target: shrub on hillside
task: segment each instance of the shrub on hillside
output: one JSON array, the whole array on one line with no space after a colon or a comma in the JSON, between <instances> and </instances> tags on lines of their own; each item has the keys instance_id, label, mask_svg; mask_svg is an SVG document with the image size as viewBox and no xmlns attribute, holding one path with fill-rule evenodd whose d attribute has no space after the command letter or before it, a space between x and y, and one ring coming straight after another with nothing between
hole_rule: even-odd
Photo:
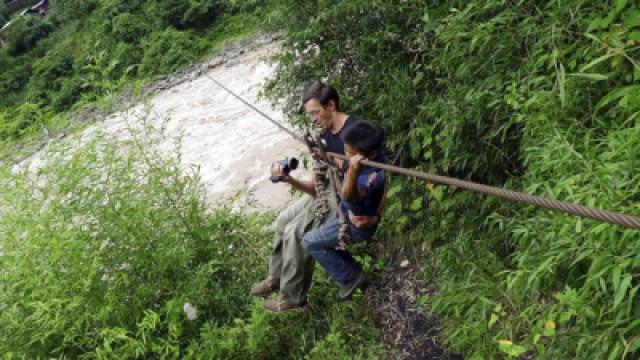
<instances>
[{"instance_id":1,"label":"shrub on hillside","mask_svg":"<svg viewBox=\"0 0 640 360\"><path fill-rule=\"evenodd\" d=\"M634 155L639 151L640 67L640 14L631 1L497 1L493 0L372 2L363 0L343 2L285 0L290 10L282 24L288 29L278 71L267 92L286 104L294 120L301 90L315 79L326 78L341 91L344 108L382 125L399 164L560 199L638 215L639 208L636 201L640 180ZM451 348L475 359L519 357L599 359L634 358L640 353L640 330L637 274L640 270L637 231L548 212L439 186L427 186L421 181L393 176L385 211L386 225L382 230L394 238L401 232L412 232L400 246L413 245L432 254L428 276L438 278L441 290L432 305L444 320L445 336Z\"/></svg>"},{"instance_id":2,"label":"shrub on hillside","mask_svg":"<svg viewBox=\"0 0 640 360\"><path fill-rule=\"evenodd\" d=\"M196 27L201 27L213 23L221 10L221 0L192 0L188 1L178 0L148 0L146 6L146 13L167 25L182 29Z\"/></svg>"},{"instance_id":3,"label":"shrub on hillside","mask_svg":"<svg viewBox=\"0 0 640 360\"><path fill-rule=\"evenodd\" d=\"M129 43L138 42L148 32L143 16L133 14L128 12L123 12L112 19L112 31L117 39Z\"/></svg>"},{"instance_id":4,"label":"shrub on hillside","mask_svg":"<svg viewBox=\"0 0 640 360\"><path fill-rule=\"evenodd\" d=\"M372 325L369 307L353 303L339 307L325 304L327 298L334 303L335 290L326 277L318 279L312 295L319 314L271 316L265 312L261 303L248 296L248 289L266 270L265 256L270 245L269 216L243 214L226 208L209 209L205 202L204 188L195 169L180 164L179 147L170 150L157 144L168 139L145 119L126 119L130 129L118 134L95 134L91 137L50 145L42 156L46 161L40 169L31 172L27 163L20 169L0 169L0 321L0 351L6 358L38 358L51 357L132 359L136 358L209 359L299 359L310 353L330 353L333 347L349 358L367 359L381 354Z\"/></svg>"},{"instance_id":5,"label":"shrub on hillside","mask_svg":"<svg viewBox=\"0 0 640 360\"><path fill-rule=\"evenodd\" d=\"M180 31L170 27L161 32L155 33L146 38L143 42L144 54L140 66L140 73L144 75L157 74L167 74L172 72L179 68L192 62L196 59L198 54L203 50L190 33L184 31Z\"/></svg>"},{"instance_id":6,"label":"shrub on hillside","mask_svg":"<svg viewBox=\"0 0 640 360\"><path fill-rule=\"evenodd\" d=\"M241 278L253 277L252 258L232 255L247 241L253 242L261 233L256 221L224 210L208 213L205 206L203 189L196 174L184 174L179 171L174 158L157 157L158 153L142 153L138 146L149 146L148 139L137 142L110 140L98 137L74 151L67 145L55 145L45 156L51 161L36 174L5 175L0 185L12 187L11 193L3 191L0 209L12 208L12 213L2 213L0 224L2 237L0 301L1 312L0 349L2 353L33 358L57 354L132 357L148 354L179 356L181 345L198 336L199 328L208 321L231 325L235 317L242 316L247 301ZM186 314L184 308L189 302L196 314ZM34 187L31 176L39 179Z\"/></svg>"},{"instance_id":7,"label":"shrub on hillside","mask_svg":"<svg viewBox=\"0 0 640 360\"><path fill-rule=\"evenodd\" d=\"M9 16L6 5L4 2L0 2L0 27L2 27L5 23L9 21Z\"/></svg>"},{"instance_id":8,"label":"shrub on hillside","mask_svg":"<svg viewBox=\"0 0 640 360\"><path fill-rule=\"evenodd\" d=\"M8 53L13 56L19 55L25 53L34 48L37 42L45 37L54 30L53 25L47 20L39 17L27 16L16 19L3 33L3 37L6 43L6 48Z\"/></svg>"}]
</instances>

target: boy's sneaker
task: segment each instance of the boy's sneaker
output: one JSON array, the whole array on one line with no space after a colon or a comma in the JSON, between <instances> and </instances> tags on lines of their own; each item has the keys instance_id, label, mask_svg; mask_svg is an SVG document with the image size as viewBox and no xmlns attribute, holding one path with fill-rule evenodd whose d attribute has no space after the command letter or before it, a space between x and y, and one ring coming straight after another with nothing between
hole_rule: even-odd
<instances>
[{"instance_id":1,"label":"boy's sneaker","mask_svg":"<svg viewBox=\"0 0 640 360\"><path fill-rule=\"evenodd\" d=\"M266 279L259 282L253 285L251 289L251 295L256 296L263 297L267 297L273 292L279 290L280 283L279 279L274 278L269 275Z\"/></svg>"},{"instance_id":2,"label":"boy's sneaker","mask_svg":"<svg viewBox=\"0 0 640 360\"><path fill-rule=\"evenodd\" d=\"M350 299L353 295L357 289L364 289L368 284L366 276L364 272L360 272L349 282L345 284L339 284L339 290L337 296L337 301L345 301Z\"/></svg>"},{"instance_id":3,"label":"boy's sneaker","mask_svg":"<svg viewBox=\"0 0 640 360\"><path fill-rule=\"evenodd\" d=\"M264 308L268 311L274 313L291 312L295 312L302 313L307 311L308 309L306 302L301 304L295 304L281 298L276 299L266 299L264 302Z\"/></svg>"}]
</instances>

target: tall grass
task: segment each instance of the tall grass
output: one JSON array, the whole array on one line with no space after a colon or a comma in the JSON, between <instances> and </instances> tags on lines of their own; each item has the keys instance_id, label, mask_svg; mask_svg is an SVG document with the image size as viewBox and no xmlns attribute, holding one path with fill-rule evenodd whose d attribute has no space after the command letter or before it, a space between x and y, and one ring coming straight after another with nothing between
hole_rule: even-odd
<instances>
[{"instance_id":1,"label":"tall grass","mask_svg":"<svg viewBox=\"0 0 640 360\"><path fill-rule=\"evenodd\" d=\"M344 108L384 126L392 156L399 164L536 194L639 215L638 190L639 112L640 11L633 1L507 1L495 0L453 1L304 2L284 1L297 13L285 22L288 32L277 75L266 92L286 105L295 116L296 94L313 79L326 78L342 91ZM441 292L433 299L423 299L443 318L447 345L473 359L532 357L551 359L607 359L636 358L640 352L639 252L638 231L562 215L399 177L392 178L383 232L398 245L424 250L425 277L438 282Z\"/></svg>"},{"instance_id":2,"label":"tall grass","mask_svg":"<svg viewBox=\"0 0 640 360\"><path fill-rule=\"evenodd\" d=\"M179 146L169 153L159 150L157 143L166 137L162 129L152 127L147 117L131 122L125 134L99 134L89 140L52 144L43 155L47 162L35 172L27 167L3 170L0 185L0 324L0 352L7 358L190 358L194 359L297 358L308 353L310 358L324 358L334 351L364 358L378 351L367 306L333 306L332 296L335 291L325 276L312 295L320 315L299 315L276 317L265 314L261 303L248 296L249 285L266 274L266 256L271 241L270 216L241 214L226 208L210 209L204 201L204 189L195 170L180 164ZM349 322L352 317L369 326Z\"/></svg>"}]
</instances>

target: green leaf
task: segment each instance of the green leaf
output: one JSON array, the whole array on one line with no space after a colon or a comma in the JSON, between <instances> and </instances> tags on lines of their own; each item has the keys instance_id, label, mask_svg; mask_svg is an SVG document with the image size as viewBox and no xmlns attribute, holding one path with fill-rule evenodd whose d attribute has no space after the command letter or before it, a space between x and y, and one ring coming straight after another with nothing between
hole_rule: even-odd
<instances>
[{"instance_id":1,"label":"green leaf","mask_svg":"<svg viewBox=\"0 0 640 360\"><path fill-rule=\"evenodd\" d=\"M431 195L438 201L442 201L443 195L443 190L441 186L437 186L433 188L433 191L431 191Z\"/></svg>"},{"instance_id":2,"label":"green leaf","mask_svg":"<svg viewBox=\"0 0 640 360\"><path fill-rule=\"evenodd\" d=\"M626 6L628 4L628 0L616 0L615 3L615 13L617 14L621 12Z\"/></svg>"},{"instance_id":3,"label":"green leaf","mask_svg":"<svg viewBox=\"0 0 640 360\"><path fill-rule=\"evenodd\" d=\"M400 184L398 184L390 188L387 194L387 197L392 197L401 191L402 187Z\"/></svg>"},{"instance_id":4,"label":"green leaf","mask_svg":"<svg viewBox=\"0 0 640 360\"><path fill-rule=\"evenodd\" d=\"M498 342L500 351L509 355L512 356L516 357L522 355L527 350L523 346L514 344L511 341L507 340L499 340Z\"/></svg>"},{"instance_id":5,"label":"green leaf","mask_svg":"<svg viewBox=\"0 0 640 360\"><path fill-rule=\"evenodd\" d=\"M613 269L612 274L612 280L614 288L614 292L615 290L616 292L620 285L621 275L621 267L618 265Z\"/></svg>"},{"instance_id":6,"label":"green leaf","mask_svg":"<svg viewBox=\"0 0 640 360\"><path fill-rule=\"evenodd\" d=\"M640 26L640 10L635 9L635 10L628 11L624 13L623 19L623 23L626 28L629 29Z\"/></svg>"},{"instance_id":7,"label":"green leaf","mask_svg":"<svg viewBox=\"0 0 640 360\"><path fill-rule=\"evenodd\" d=\"M640 31L633 31L628 34L628 38L631 40L638 41L640 41Z\"/></svg>"},{"instance_id":8,"label":"green leaf","mask_svg":"<svg viewBox=\"0 0 640 360\"><path fill-rule=\"evenodd\" d=\"M488 327L490 330L493 326L498 320L498 315L494 313L493 312L488 323Z\"/></svg>"},{"instance_id":9,"label":"green leaf","mask_svg":"<svg viewBox=\"0 0 640 360\"><path fill-rule=\"evenodd\" d=\"M421 209L422 207L422 197L417 197L411 202L410 209L413 211L417 211Z\"/></svg>"},{"instance_id":10,"label":"green leaf","mask_svg":"<svg viewBox=\"0 0 640 360\"><path fill-rule=\"evenodd\" d=\"M422 72L418 72L413 80L413 84L416 85L418 85L423 78L424 77L424 73Z\"/></svg>"},{"instance_id":11,"label":"green leaf","mask_svg":"<svg viewBox=\"0 0 640 360\"><path fill-rule=\"evenodd\" d=\"M564 67L562 63L560 63L559 71L559 75L558 79L559 87L560 98L562 107L566 106L566 75Z\"/></svg>"},{"instance_id":12,"label":"green leaf","mask_svg":"<svg viewBox=\"0 0 640 360\"><path fill-rule=\"evenodd\" d=\"M596 106L596 109L599 109L607 105L616 100L624 97L628 95L632 94L637 91L640 92L640 85L630 85L622 88L618 88L610 92L599 101Z\"/></svg>"},{"instance_id":13,"label":"green leaf","mask_svg":"<svg viewBox=\"0 0 640 360\"><path fill-rule=\"evenodd\" d=\"M593 19L589 25L587 31L590 32L594 30L600 29L606 27L604 26L603 25L603 18L599 17Z\"/></svg>"},{"instance_id":14,"label":"green leaf","mask_svg":"<svg viewBox=\"0 0 640 360\"><path fill-rule=\"evenodd\" d=\"M622 281L615 295L613 307L616 308L622 301L623 300L628 288L631 283L632 277L630 274L627 274Z\"/></svg>"},{"instance_id":15,"label":"green leaf","mask_svg":"<svg viewBox=\"0 0 640 360\"><path fill-rule=\"evenodd\" d=\"M594 81L599 81L608 80L609 76L597 73L571 73L566 75L576 77L581 78L582 78Z\"/></svg>"},{"instance_id":16,"label":"green leaf","mask_svg":"<svg viewBox=\"0 0 640 360\"><path fill-rule=\"evenodd\" d=\"M612 53L603 55L595 59L580 69L580 73L584 73L587 70L605 61L614 56L619 55L615 52Z\"/></svg>"},{"instance_id":17,"label":"green leaf","mask_svg":"<svg viewBox=\"0 0 640 360\"><path fill-rule=\"evenodd\" d=\"M554 321L552 320L548 320L547 322L546 320L545 327L543 333L543 335L548 337L553 336L556 334L556 325Z\"/></svg>"}]
</instances>

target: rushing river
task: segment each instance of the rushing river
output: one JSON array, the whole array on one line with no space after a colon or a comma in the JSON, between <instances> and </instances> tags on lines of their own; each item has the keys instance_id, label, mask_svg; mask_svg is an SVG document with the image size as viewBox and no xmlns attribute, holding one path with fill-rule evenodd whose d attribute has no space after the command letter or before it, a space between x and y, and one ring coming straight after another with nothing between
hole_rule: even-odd
<instances>
[{"instance_id":1,"label":"rushing river","mask_svg":"<svg viewBox=\"0 0 640 360\"><path fill-rule=\"evenodd\" d=\"M160 118L168 117L166 125L167 133L173 136L182 136L182 161L185 167L198 166L202 180L207 189L208 201L212 204L226 200L239 191L250 191L255 201L255 210L273 209L283 205L290 197L287 185L273 184L268 179L269 165L275 160L290 156L298 156L305 148L284 132L223 90L203 74L167 90L160 91L146 106L141 104L122 112L115 113L83 130L79 137L87 139L98 131L121 136L124 128L142 114L149 106L152 121L160 122ZM282 111L272 109L268 103L256 99L262 84L273 72L273 66L263 59L277 49L277 45L269 44L247 52L230 62L211 69L208 74L277 120L283 121ZM41 151L25 161L33 169L37 169L45 160ZM170 137L160 146L168 149L173 146L174 140Z\"/></svg>"}]
</instances>

